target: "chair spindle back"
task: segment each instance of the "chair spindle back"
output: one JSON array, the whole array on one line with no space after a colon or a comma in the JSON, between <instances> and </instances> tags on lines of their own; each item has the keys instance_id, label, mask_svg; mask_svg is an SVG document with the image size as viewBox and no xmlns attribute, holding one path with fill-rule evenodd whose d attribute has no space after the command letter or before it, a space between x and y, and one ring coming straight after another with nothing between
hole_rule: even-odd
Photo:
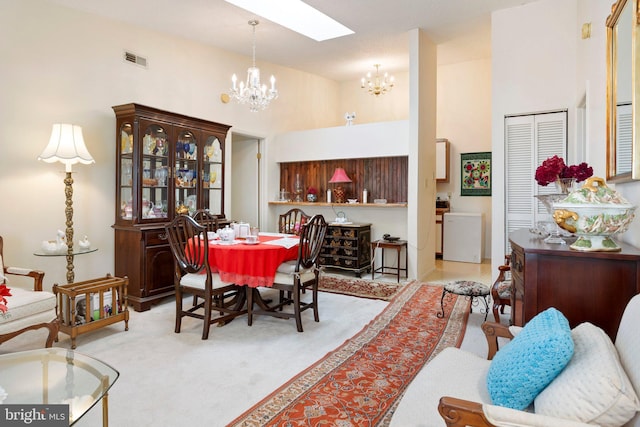
<instances>
[{"instance_id":1,"label":"chair spindle back","mask_svg":"<svg viewBox=\"0 0 640 427\"><path fill-rule=\"evenodd\" d=\"M206 227L208 232L217 232L219 226L218 217L212 214L208 210L202 209L197 209L191 217L199 224Z\"/></svg>"},{"instance_id":2,"label":"chair spindle back","mask_svg":"<svg viewBox=\"0 0 640 427\"><path fill-rule=\"evenodd\" d=\"M298 258L298 262L296 267L296 271L309 268L317 264L317 260L322 248L328 225L322 215L317 214L301 226L300 239Z\"/></svg>"},{"instance_id":3,"label":"chair spindle back","mask_svg":"<svg viewBox=\"0 0 640 427\"><path fill-rule=\"evenodd\" d=\"M294 208L279 216L278 227L278 231L281 233L300 235L302 227L309 219L310 217L301 210L302 209Z\"/></svg>"},{"instance_id":4,"label":"chair spindle back","mask_svg":"<svg viewBox=\"0 0 640 427\"><path fill-rule=\"evenodd\" d=\"M207 261L208 243L207 228L199 224L192 218L186 215L177 215L165 228L170 247L179 268L187 273L196 273L201 272L204 268L210 275L210 268Z\"/></svg>"}]
</instances>

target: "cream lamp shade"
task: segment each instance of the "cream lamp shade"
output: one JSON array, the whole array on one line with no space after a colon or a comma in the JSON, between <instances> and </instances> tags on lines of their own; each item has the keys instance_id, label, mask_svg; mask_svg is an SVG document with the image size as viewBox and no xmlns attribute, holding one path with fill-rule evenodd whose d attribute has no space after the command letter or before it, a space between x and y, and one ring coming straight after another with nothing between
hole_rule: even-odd
<instances>
[{"instance_id":1,"label":"cream lamp shade","mask_svg":"<svg viewBox=\"0 0 640 427\"><path fill-rule=\"evenodd\" d=\"M70 124L54 124L49 142L38 158L40 160L51 163L58 161L65 164L66 172L71 172L71 166L76 163L90 164L95 162L85 145L81 127Z\"/></svg>"}]
</instances>

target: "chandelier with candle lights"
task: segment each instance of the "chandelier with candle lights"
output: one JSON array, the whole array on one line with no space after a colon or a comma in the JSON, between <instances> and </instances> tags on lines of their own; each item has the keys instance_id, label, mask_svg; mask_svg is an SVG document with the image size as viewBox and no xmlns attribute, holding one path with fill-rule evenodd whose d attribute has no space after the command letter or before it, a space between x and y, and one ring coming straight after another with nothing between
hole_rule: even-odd
<instances>
[{"instance_id":1,"label":"chandelier with candle lights","mask_svg":"<svg viewBox=\"0 0 640 427\"><path fill-rule=\"evenodd\" d=\"M246 83L241 81L238 85L236 73L232 77L232 87L229 94L231 98L241 104L249 104L250 111L254 112L265 109L271 101L278 97L278 92L275 87L275 77L272 75L270 79L271 86L269 90L266 84L261 85L260 78L260 71L255 64L255 33L256 27L260 22L257 20L251 20L247 23L253 27L253 36L252 65L247 71L247 78Z\"/></svg>"},{"instance_id":2,"label":"chandelier with candle lights","mask_svg":"<svg viewBox=\"0 0 640 427\"><path fill-rule=\"evenodd\" d=\"M376 96L387 93L389 91L393 88L395 81L394 77L389 75L385 72L383 76L379 76L379 68L380 64L374 64L376 69L375 76L372 76L371 72L367 73L366 78L363 77L361 80L361 88L367 89L368 93Z\"/></svg>"}]
</instances>

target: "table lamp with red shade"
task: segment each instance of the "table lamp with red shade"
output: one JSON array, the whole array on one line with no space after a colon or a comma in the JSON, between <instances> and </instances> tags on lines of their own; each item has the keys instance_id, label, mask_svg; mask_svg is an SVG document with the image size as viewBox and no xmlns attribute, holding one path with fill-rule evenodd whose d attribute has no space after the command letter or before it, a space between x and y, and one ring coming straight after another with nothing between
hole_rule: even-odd
<instances>
[{"instance_id":1,"label":"table lamp with red shade","mask_svg":"<svg viewBox=\"0 0 640 427\"><path fill-rule=\"evenodd\" d=\"M348 183L353 182L348 176L343 168L336 168L332 177L329 182L330 183L338 184L334 189L333 193L335 196L335 203L345 203L346 199L345 191L343 187L339 184L344 183Z\"/></svg>"}]
</instances>

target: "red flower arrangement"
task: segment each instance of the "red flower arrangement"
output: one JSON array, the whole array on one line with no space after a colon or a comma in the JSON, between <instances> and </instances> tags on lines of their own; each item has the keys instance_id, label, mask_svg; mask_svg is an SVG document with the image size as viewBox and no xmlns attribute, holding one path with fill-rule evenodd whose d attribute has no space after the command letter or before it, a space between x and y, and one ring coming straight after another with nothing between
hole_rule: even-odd
<instances>
[{"instance_id":1,"label":"red flower arrangement","mask_svg":"<svg viewBox=\"0 0 640 427\"><path fill-rule=\"evenodd\" d=\"M317 191L315 187L312 186L308 188L307 193L307 201L312 202L316 202L318 198L317 193Z\"/></svg>"},{"instance_id":2,"label":"red flower arrangement","mask_svg":"<svg viewBox=\"0 0 640 427\"><path fill-rule=\"evenodd\" d=\"M0 287L0 312L5 313L7 312L8 308L6 305L7 301L5 297L10 296L11 296L10 290L5 284L1 284Z\"/></svg>"},{"instance_id":3,"label":"red flower arrangement","mask_svg":"<svg viewBox=\"0 0 640 427\"><path fill-rule=\"evenodd\" d=\"M539 185L546 186L560 178L575 178L577 183L583 181L593 175L593 168L589 166L586 162L583 162L578 165L567 166L562 158L561 158L556 155L547 159L536 169L535 178Z\"/></svg>"}]
</instances>

